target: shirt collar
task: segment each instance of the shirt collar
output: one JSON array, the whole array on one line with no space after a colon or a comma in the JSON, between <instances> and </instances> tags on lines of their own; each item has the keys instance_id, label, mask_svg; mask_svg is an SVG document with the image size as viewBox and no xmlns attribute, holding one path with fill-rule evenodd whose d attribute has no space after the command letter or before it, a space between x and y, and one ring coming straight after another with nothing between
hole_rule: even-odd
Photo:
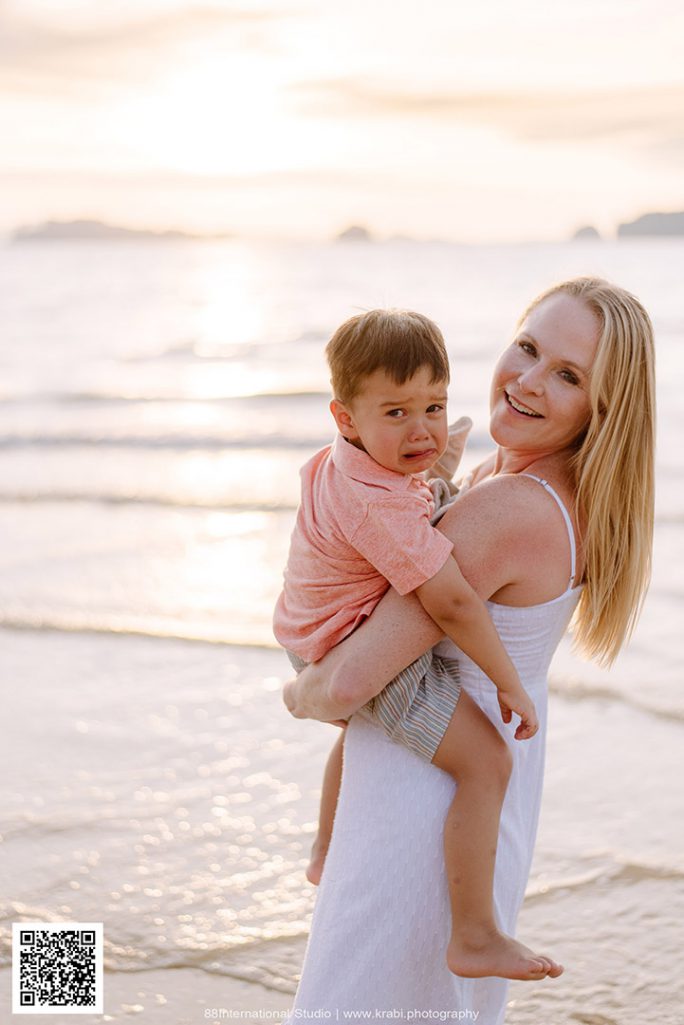
<instances>
[{"instance_id":1,"label":"shirt collar","mask_svg":"<svg viewBox=\"0 0 684 1025\"><path fill-rule=\"evenodd\" d=\"M332 460L337 469L346 476L365 484L388 487L394 490L409 489L415 475L401 473L386 468L377 463L364 451L358 448L338 433L331 450Z\"/></svg>"}]
</instances>

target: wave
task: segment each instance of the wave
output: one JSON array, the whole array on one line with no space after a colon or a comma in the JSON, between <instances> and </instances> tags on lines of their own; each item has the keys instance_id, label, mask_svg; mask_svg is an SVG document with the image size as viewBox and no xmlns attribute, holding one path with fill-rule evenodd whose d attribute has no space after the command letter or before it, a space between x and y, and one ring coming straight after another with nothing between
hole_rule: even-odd
<instances>
[{"instance_id":1,"label":"wave","mask_svg":"<svg viewBox=\"0 0 684 1025\"><path fill-rule=\"evenodd\" d=\"M44 633L97 635L101 636L141 638L241 649L260 650L266 652L281 651L278 644L260 631L256 637L236 637L211 632L211 628L179 628L177 624L170 622L167 627L156 619L153 626L148 623L129 623L100 621L45 615L39 617L0 615L0 629ZM566 699L575 700L596 700L607 701L629 707L641 714L676 724L684 723L684 709L661 707L631 700L622 693L598 686L584 685L573 682L569 684L553 680L549 684L550 692Z\"/></svg>"},{"instance_id":2,"label":"wave","mask_svg":"<svg viewBox=\"0 0 684 1025\"><path fill-rule=\"evenodd\" d=\"M193 449L282 450L290 449L315 451L332 443L332 435L329 429L322 435L296 435L279 432L258 434L256 428L245 438L216 435L180 435L173 433L150 436L129 434L124 435L73 433L35 434L0 434L0 449L45 448L104 447L138 449L171 449L184 450ZM468 441L469 451L491 450L491 439L485 432L471 435Z\"/></svg>"},{"instance_id":3,"label":"wave","mask_svg":"<svg viewBox=\"0 0 684 1025\"><path fill-rule=\"evenodd\" d=\"M201 358L197 351L197 342L189 340L172 345L156 353L150 354L139 354L123 357L123 362L136 364L143 363L172 361L179 358L183 359L188 358L192 359L197 358Z\"/></svg>"},{"instance_id":4,"label":"wave","mask_svg":"<svg viewBox=\"0 0 684 1025\"><path fill-rule=\"evenodd\" d=\"M303 332L293 337L267 337L234 342L220 347L196 340L187 340L170 346L155 353L137 354L122 358L122 362L130 364L151 364L161 362L172 362L176 360L186 360L216 362L229 362L248 354L260 353L264 350L280 352L290 351L291 347L298 345L323 347L330 336L329 331L312 330Z\"/></svg>"},{"instance_id":5,"label":"wave","mask_svg":"<svg viewBox=\"0 0 684 1025\"><path fill-rule=\"evenodd\" d=\"M104 406L119 405L126 406L150 403L192 405L228 405L259 402L275 404L293 401L316 401L324 410L330 397L329 391L305 390L287 391L259 392L240 394L232 396L213 396L202 398L180 394L171 395L150 393L133 395L113 392L51 392L35 393L28 395L4 396L0 398L0 406L29 406L50 404L59 406L82 405L99 405Z\"/></svg>"},{"instance_id":6,"label":"wave","mask_svg":"<svg viewBox=\"0 0 684 1025\"><path fill-rule=\"evenodd\" d=\"M684 722L684 709L670 708L663 708L656 705L651 705L631 698L625 692L598 685L580 683L579 681L552 677L549 681L549 692L573 701L597 700L606 701L628 707L656 718L672 722L680 723Z\"/></svg>"},{"instance_id":7,"label":"wave","mask_svg":"<svg viewBox=\"0 0 684 1025\"><path fill-rule=\"evenodd\" d=\"M24 492L0 491L0 504L89 503L107 506L148 506L153 507L232 512L294 512L297 508L297 502L238 500L231 498L210 498L176 497L172 495L153 495L80 492L66 491L38 491ZM678 515L656 516L655 522L657 526L676 526L684 524L684 513ZM682 601L682 594L673 590L670 596L673 601ZM235 444L223 446L227 448L242 448ZM303 445L298 444L292 448L302 449ZM264 446L258 451L262 452L268 447ZM322 444L313 447L322 448Z\"/></svg>"},{"instance_id":8,"label":"wave","mask_svg":"<svg viewBox=\"0 0 684 1025\"><path fill-rule=\"evenodd\" d=\"M632 884L648 880L670 881L677 880L684 880L684 869L672 866L634 862L618 862L608 866L603 866L578 875L537 885L526 893L525 902L533 903L545 900L557 894L570 891L574 892L590 890L599 885Z\"/></svg>"},{"instance_id":9,"label":"wave","mask_svg":"<svg viewBox=\"0 0 684 1025\"><path fill-rule=\"evenodd\" d=\"M116 927L111 925L104 935L104 955L109 971L132 975L140 971L200 968L208 974L256 984L275 991L294 993L296 986L296 974L300 967L304 944L308 937L308 926L292 928L277 935L257 936L248 940L240 936L233 938L221 936L221 942L215 945L204 944L196 949L155 947L151 935L140 937L145 946L137 945L134 938L127 936L125 942L116 938ZM58 923L65 921L47 906L14 901L0 902L0 923ZM0 953L0 966L9 967L11 963L11 944L7 944L4 953ZM264 958L261 964L254 964L255 957ZM274 968L268 965L269 960L274 961ZM293 972L289 978L283 972Z\"/></svg>"},{"instance_id":10,"label":"wave","mask_svg":"<svg viewBox=\"0 0 684 1025\"><path fill-rule=\"evenodd\" d=\"M0 493L0 505L5 504L80 503L89 503L108 506L145 506L180 509L232 512L267 512L271 513L294 512L298 507L296 502L289 503L280 501L266 502L224 500L219 497L212 499L198 499L160 495L126 495L64 491L62 492Z\"/></svg>"},{"instance_id":11,"label":"wave","mask_svg":"<svg viewBox=\"0 0 684 1025\"><path fill-rule=\"evenodd\" d=\"M259 985L269 989L293 994L309 927L304 923L275 934L269 932L251 937L222 935L220 943L204 944L195 948L156 948L149 935L144 937L144 949L133 937L127 936L125 944L117 940L115 924L105 935L105 955L110 971L125 974L133 974L139 971L192 968L204 970L207 974ZM668 883L684 881L684 870L675 866L629 861L617 862L569 877L556 879L529 889L524 899L527 905L550 901L565 894L590 894L596 888L628 886L648 881ZM0 902L0 923L23 922L48 922L56 924L63 920L48 906L29 904L17 900ZM0 959L0 965L10 966L11 951L8 945Z\"/></svg>"},{"instance_id":12,"label":"wave","mask_svg":"<svg viewBox=\"0 0 684 1025\"><path fill-rule=\"evenodd\" d=\"M277 450L298 449L315 451L332 443L330 433L316 437L303 437L269 434L260 436L252 432L249 438L228 438L215 435L181 436L173 435L141 436L88 435L72 434L38 435L0 435L0 449L16 449L33 447L42 448L104 447L138 449L175 449L179 450L200 449L273 449Z\"/></svg>"},{"instance_id":13,"label":"wave","mask_svg":"<svg viewBox=\"0 0 684 1025\"><path fill-rule=\"evenodd\" d=\"M2 833L2 842L6 843L16 838L23 839L26 835L32 843L36 842L40 844L49 837L83 830L88 832L95 824L99 830L109 828L116 830L130 822L133 813L97 814L91 811L81 816L72 815L69 819L64 811L59 811L59 818L53 820L31 811L26 812L26 818L3 826ZM64 881L68 883L71 876L67 875Z\"/></svg>"},{"instance_id":14,"label":"wave","mask_svg":"<svg viewBox=\"0 0 684 1025\"><path fill-rule=\"evenodd\" d=\"M280 646L273 640L228 637L192 629L182 630L171 624L167 627L155 623L156 626L99 622L43 616L33 618L8 615L0 615L0 629L40 633L75 634L144 638L153 640L176 641L193 644L257 650L268 652L281 651Z\"/></svg>"}]
</instances>

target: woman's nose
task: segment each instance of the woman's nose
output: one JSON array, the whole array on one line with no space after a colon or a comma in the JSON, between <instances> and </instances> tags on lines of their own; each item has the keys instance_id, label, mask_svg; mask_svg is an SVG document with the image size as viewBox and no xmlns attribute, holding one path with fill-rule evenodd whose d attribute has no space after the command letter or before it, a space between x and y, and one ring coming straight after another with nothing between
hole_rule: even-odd
<instances>
[{"instance_id":1,"label":"woman's nose","mask_svg":"<svg viewBox=\"0 0 684 1025\"><path fill-rule=\"evenodd\" d=\"M526 368L519 376L518 381L521 389L527 392L538 395L543 392L543 373L538 365Z\"/></svg>"}]
</instances>

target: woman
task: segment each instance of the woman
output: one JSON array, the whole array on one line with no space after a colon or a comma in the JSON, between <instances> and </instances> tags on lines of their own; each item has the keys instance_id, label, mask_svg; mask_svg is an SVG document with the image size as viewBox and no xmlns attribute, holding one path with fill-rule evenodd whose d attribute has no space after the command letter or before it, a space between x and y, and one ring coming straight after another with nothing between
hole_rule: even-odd
<instances>
[{"instance_id":1,"label":"woman","mask_svg":"<svg viewBox=\"0 0 684 1025\"><path fill-rule=\"evenodd\" d=\"M501 818L495 880L495 901L500 927L512 934L529 875L541 797L546 715L546 675L551 658L576 609L576 642L589 655L609 664L634 626L649 578L653 519L654 361L652 328L647 314L632 295L599 279L579 278L554 287L534 301L521 319L516 336L497 364L492 382L490 431L498 449L476 469L442 522L464 574L482 597L538 711L541 731L523 745L512 740L513 727L502 724L494 688L475 665L444 640L438 652L460 658L462 686L497 726L511 747L515 764ZM448 972L444 959L450 919L440 834L455 785L448 777L388 740L360 714L346 730L344 778L295 1008L298 1014L368 1012L368 1018L449 1016L491 1025L503 1022L507 984L503 979L460 979ZM414 599L389 592L363 626L286 688L285 700L294 716L340 721L359 709L400 671L440 639L438 630ZM551 960L550 976L560 974L560 967Z\"/></svg>"}]
</instances>

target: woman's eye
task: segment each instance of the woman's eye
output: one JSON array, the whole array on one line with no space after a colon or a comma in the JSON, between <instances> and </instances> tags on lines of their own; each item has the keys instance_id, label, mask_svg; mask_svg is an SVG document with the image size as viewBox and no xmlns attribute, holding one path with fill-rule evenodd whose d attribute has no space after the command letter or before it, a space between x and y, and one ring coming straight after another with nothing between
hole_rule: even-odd
<instances>
[{"instance_id":1,"label":"woman's eye","mask_svg":"<svg viewBox=\"0 0 684 1025\"><path fill-rule=\"evenodd\" d=\"M536 348L531 342L527 341L521 341L518 346L524 351L532 355L536 354Z\"/></svg>"},{"instance_id":2,"label":"woman's eye","mask_svg":"<svg viewBox=\"0 0 684 1025\"><path fill-rule=\"evenodd\" d=\"M569 383L575 385L579 384L579 380L575 374L571 371L566 369L561 371L560 372L562 378Z\"/></svg>"}]
</instances>

